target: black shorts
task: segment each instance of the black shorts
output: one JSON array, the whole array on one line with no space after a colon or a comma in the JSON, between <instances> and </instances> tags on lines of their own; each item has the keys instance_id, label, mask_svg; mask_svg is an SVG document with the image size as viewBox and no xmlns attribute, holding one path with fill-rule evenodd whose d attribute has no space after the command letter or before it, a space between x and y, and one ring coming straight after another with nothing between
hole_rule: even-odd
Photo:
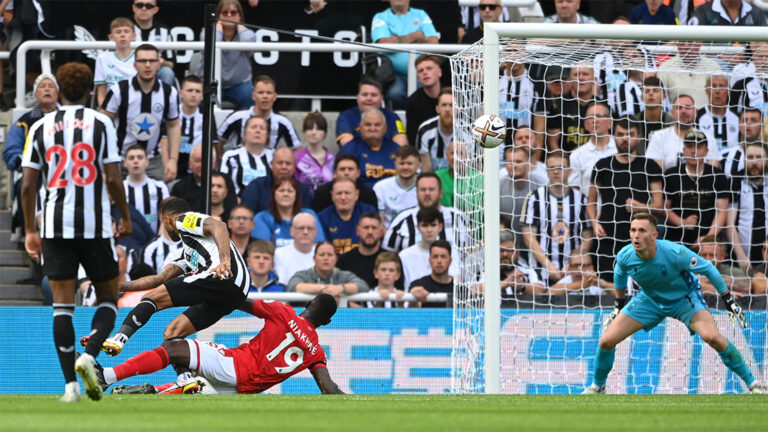
<instances>
[{"instance_id":1,"label":"black shorts","mask_svg":"<svg viewBox=\"0 0 768 432\"><path fill-rule=\"evenodd\" d=\"M42 256L43 272L51 281L76 280L79 263L83 266L92 283L108 281L116 278L118 274L117 252L113 238L105 239L51 239L43 238L42 243Z\"/></svg>"},{"instance_id":2,"label":"black shorts","mask_svg":"<svg viewBox=\"0 0 768 432\"><path fill-rule=\"evenodd\" d=\"M190 277L179 277L167 281L165 285L174 307L183 306L191 306L184 313L197 331L205 329L230 313L243 303L247 294L230 279L224 280L211 277L213 276L194 280L190 282L184 282Z\"/></svg>"}]
</instances>

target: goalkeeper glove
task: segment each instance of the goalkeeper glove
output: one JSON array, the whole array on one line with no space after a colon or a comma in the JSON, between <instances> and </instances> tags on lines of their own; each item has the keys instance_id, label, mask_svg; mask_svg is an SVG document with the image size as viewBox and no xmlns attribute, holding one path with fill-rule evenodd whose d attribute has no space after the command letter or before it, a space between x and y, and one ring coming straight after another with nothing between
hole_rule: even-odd
<instances>
[{"instance_id":1,"label":"goalkeeper glove","mask_svg":"<svg viewBox=\"0 0 768 432\"><path fill-rule=\"evenodd\" d=\"M726 305L727 313L732 322L738 325L742 328L747 328L747 323L746 318L743 312L741 307L735 303L734 297L729 293L721 294L721 298Z\"/></svg>"},{"instance_id":2,"label":"goalkeeper glove","mask_svg":"<svg viewBox=\"0 0 768 432\"><path fill-rule=\"evenodd\" d=\"M616 297L613 310L603 324L605 330L612 322L618 315L621 310L626 304L628 302L628 298L626 296L621 298Z\"/></svg>"}]
</instances>

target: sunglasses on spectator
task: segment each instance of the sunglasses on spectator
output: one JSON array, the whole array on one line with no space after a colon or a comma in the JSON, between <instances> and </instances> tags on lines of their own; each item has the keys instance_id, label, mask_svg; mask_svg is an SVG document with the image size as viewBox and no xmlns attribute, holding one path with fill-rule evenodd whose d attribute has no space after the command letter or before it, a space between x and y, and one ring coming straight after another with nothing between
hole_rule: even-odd
<instances>
[{"instance_id":1,"label":"sunglasses on spectator","mask_svg":"<svg viewBox=\"0 0 768 432\"><path fill-rule=\"evenodd\" d=\"M239 11L235 10L222 10L221 13L222 16L235 16L239 15Z\"/></svg>"},{"instance_id":2,"label":"sunglasses on spectator","mask_svg":"<svg viewBox=\"0 0 768 432\"><path fill-rule=\"evenodd\" d=\"M132 5L138 9L146 9L150 10L155 8L157 6L154 4L148 3L144 3L138 2L140 3L135 3Z\"/></svg>"},{"instance_id":3,"label":"sunglasses on spectator","mask_svg":"<svg viewBox=\"0 0 768 432\"><path fill-rule=\"evenodd\" d=\"M478 7L479 10L485 10L485 9L493 11L494 10L496 10L499 5L493 4L479 4Z\"/></svg>"}]
</instances>

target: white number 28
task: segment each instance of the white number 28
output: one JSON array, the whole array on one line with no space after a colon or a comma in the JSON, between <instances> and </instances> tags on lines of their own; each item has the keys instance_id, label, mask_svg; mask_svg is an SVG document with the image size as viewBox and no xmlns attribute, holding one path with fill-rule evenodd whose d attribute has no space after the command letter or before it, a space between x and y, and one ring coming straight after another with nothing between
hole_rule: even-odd
<instances>
[{"instance_id":1,"label":"white number 28","mask_svg":"<svg viewBox=\"0 0 768 432\"><path fill-rule=\"evenodd\" d=\"M298 347L291 347L286 350L285 349L284 360L287 366L283 367L274 367L278 373L285 374L290 373L303 363L303 357L304 353L303 350ZM295 337L289 332L285 333L286 338L273 350L265 357L270 361L276 357L291 343L295 341ZM292 358L295 353L296 359Z\"/></svg>"}]
</instances>

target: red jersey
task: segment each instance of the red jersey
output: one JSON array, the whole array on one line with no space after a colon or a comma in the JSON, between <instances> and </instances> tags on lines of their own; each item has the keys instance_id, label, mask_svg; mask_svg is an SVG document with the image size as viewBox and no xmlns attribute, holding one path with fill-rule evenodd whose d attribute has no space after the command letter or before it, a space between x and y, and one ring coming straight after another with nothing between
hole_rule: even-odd
<instances>
[{"instance_id":1,"label":"red jersey","mask_svg":"<svg viewBox=\"0 0 768 432\"><path fill-rule=\"evenodd\" d=\"M279 302L258 300L254 302L252 314L266 320L263 330L250 341L232 349L225 350L225 355L233 357L237 380L238 393L259 393L308 368L326 367L326 355L319 343L315 327L303 317L297 315L292 307Z\"/></svg>"}]
</instances>

